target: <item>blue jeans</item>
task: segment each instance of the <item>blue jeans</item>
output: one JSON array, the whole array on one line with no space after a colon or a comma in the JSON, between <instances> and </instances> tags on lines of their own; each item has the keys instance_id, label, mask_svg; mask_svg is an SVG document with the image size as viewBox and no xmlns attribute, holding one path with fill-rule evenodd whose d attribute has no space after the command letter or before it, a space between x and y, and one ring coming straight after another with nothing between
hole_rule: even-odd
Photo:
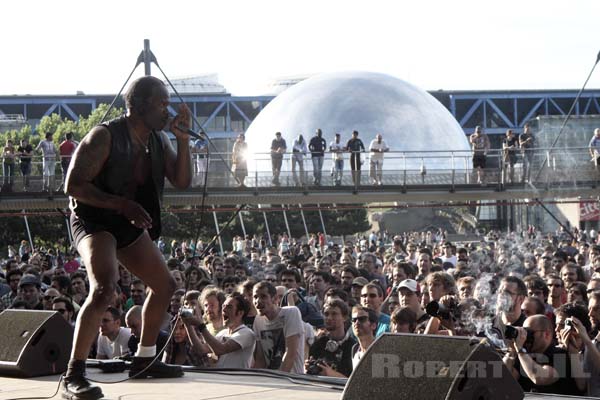
<instances>
[{"instance_id":1,"label":"blue jeans","mask_svg":"<svg viewBox=\"0 0 600 400\"><path fill-rule=\"evenodd\" d=\"M333 174L334 180L336 184L341 184L343 174L343 170L344 160L342 159L340 160L334 160L334 165Z\"/></svg>"},{"instance_id":2,"label":"blue jeans","mask_svg":"<svg viewBox=\"0 0 600 400\"><path fill-rule=\"evenodd\" d=\"M322 169L324 160L324 156L314 156L312 157L313 169L313 173L314 179L316 184L320 184L322 175Z\"/></svg>"},{"instance_id":3,"label":"blue jeans","mask_svg":"<svg viewBox=\"0 0 600 400\"><path fill-rule=\"evenodd\" d=\"M4 162L3 165L3 176L4 176L3 180L3 184L11 186L13 184L14 178L14 170L15 164L13 163L8 163Z\"/></svg>"}]
</instances>

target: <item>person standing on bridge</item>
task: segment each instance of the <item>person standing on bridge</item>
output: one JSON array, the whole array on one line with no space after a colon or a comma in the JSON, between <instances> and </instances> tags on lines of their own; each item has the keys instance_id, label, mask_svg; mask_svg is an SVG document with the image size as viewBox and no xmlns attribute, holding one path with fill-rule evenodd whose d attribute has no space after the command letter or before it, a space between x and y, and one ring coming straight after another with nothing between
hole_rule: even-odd
<instances>
[{"instance_id":1,"label":"person standing on bridge","mask_svg":"<svg viewBox=\"0 0 600 400\"><path fill-rule=\"evenodd\" d=\"M519 142L517 137L514 133L512 129L507 129L506 136L502 142L503 152L504 171L505 175L504 176L505 182L510 181L511 183L514 182L514 167L516 163L517 157L517 151Z\"/></svg>"},{"instance_id":2,"label":"person standing on bridge","mask_svg":"<svg viewBox=\"0 0 600 400\"><path fill-rule=\"evenodd\" d=\"M293 142L292 153L292 168L293 178L296 186L303 186L305 177L304 176L304 157L308 152L308 147L305 139L301 133ZM296 165L298 165L300 172L300 177L299 180L296 171Z\"/></svg>"},{"instance_id":3,"label":"person standing on bridge","mask_svg":"<svg viewBox=\"0 0 600 400\"><path fill-rule=\"evenodd\" d=\"M309 149L311 152L313 167L314 185L320 185L321 183L322 172L324 157L324 153L327 147L327 143L322 137L322 131L319 127L316 131L315 137L311 138L309 145Z\"/></svg>"},{"instance_id":4,"label":"person standing on bridge","mask_svg":"<svg viewBox=\"0 0 600 400\"><path fill-rule=\"evenodd\" d=\"M589 146L589 151L596 168L600 165L600 128L596 128L594 131L594 135L590 141Z\"/></svg>"},{"instance_id":5,"label":"person standing on bridge","mask_svg":"<svg viewBox=\"0 0 600 400\"><path fill-rule=\"evenodd\" d=\"M519 144L522 152L523 158L523 169L522 182L529 181L530 177L531 170L531 166L533 158L535 144L535 140L531 131L530 127L528 123L526 123L523 128L523 133L519 137Z\"/></svg>"},{"instance_id":6,"label":"person standing on bridge","mask_svg":"<svg viewBox=\"0 0 600 400\"><path fill-rule=\"evenodd\" d=\"M271 156L272 164L273 178L272 183L277 186L281 185L279 179L284 155L287 150L287 145L285 140L282 136L281 132L276 132L275 137L271 144Z\"/></svg>"},{"instance_id":7,"label":"person standing on bridge","mask_svg":"<svg viewBox=\"0 0 600 400\"><path fill-rule=\"evenodd\" d=\"M340 133L336 133L334 141L331 142L329 148L332 155L333 166L332 167L332 175L335 185L337 186L341 185L343 173L343 168L344 160L343 153L348 150L341 144L340 139Z\"/></svg>"},{"instance_id":8,"label":"person standing on bridge","mask_svg":"<svg viewBox=\"0 0 600 400\"><path fill-rule=\"evenodd\" d=\"M476 126L475 131L469 138L469 141L472 146L473 156L472 162L474 167L477 171L477 184L484 184L484 170L486 167L486 161L487 153L490 148L490 143L489 139L487 135L483 133L481 126Z\"/></svg>"},{"instance_id":9,"label":"person standing on bridge","mask_svg":"<svg viewBox=\"0 0 600 400\"><path fill-rule=\"evenodd\" d=\"M352 133L352 138L348 141L346 146L347 150L351 153L350 160L350 164L352 172L353 183L356 188L360 185L361 173L361 167L362 163L361 158L361 151L365 152L365 147L361 139L358 138L359 132L355 130Z\"/></svg>"},{"instance_id":10,"label":"person standing on bridge","mask_svg":"<svg viewBox=\"0 0 600 400\"><path fill-rule=\"evenodd\" d=\"M370 153L370 177L373 185L382 185L382 168L384 157L385 152L389 151L389 148L386 143L382 138L382 134L377 134L375 139L371 141L369 149Z\"/></svg>"},{"instance_id":11,"label":"person standing on bridge","mask_svg":"<svg viewBox=\"0 0 600 400\"><path fill-rule=\"evenodd\" d=\"M29 190L31 170L31 162L33 154L33 147L29 144L27 139L25 138L21 140L21 143L17 150L17 154L19 155L20 159L20 169L22 174L23 182L23 191L28 191Z\"/></svg>"},{"instance_id":12,"label":"person standing on bridge","mask_svg":"<svg viewBox=\"0 0 600 400\"><path fill-rule=\"evenodd\" d=\"M45 140L40 141L35 151L42 151L43 157L43 176L42 191L46 191L52 194L54 190L55 182L55 173L57 150L52 140L53 134L48 131L45 136Z\"/></svg>"},{"instance_id":13,"label":"person standing on bridge","mask_svg":"<svg viewBox=\"0 0 600 400\"><path fill-rule=\"evenodd\" d=\"M78 315L74 335L71 357L62 385L62 397L72 399L100 399L103 392L85 377L85 363L104 314L113 300L119 276L119 263L145 283L151 289L144 302L140 343L131 365L128 376L138 378L172 378L184 375L181 367L166 364L156 359L156 344L161 325L176 284L168 269L163 256L153 241L160 236L160 206L165 176L176 189L185 189L190 185L192 177L192 165L189 145L190 111L185 104L180 105L178 114L169 125L169 92L162 81L152 76L145 76L132 82L124 97L127 108L126 115L95 127L85 136L72 158L65 186L65 193L70 196L71 216L70 221L75 243L89 273L90 291ZM173 149L166 133L162 131L168 124L177 141L177 152Z\"/></svg>"},{"instance_id":14,"label":"person standing on bridge","mask_svg":"<svg viewBox=\"0 0 600 400\"><path fill-rule=\"evenodd\" d=\"M236 141L233 146L232 153L232 166L234 174L240 188L245 187L245 179L248 174L247 159L247 150L248 146L245 140L245 135L242 133L238 135L238 136Z\"/></svg>"},{"instance_id":15,"label":"person standing on bridge","mask_svg":"<svg viewBox=\"0 0 600 400\"><path fill-rule=\"evenodd\" d=\"M3 150L3 176L4 176L2 188L2 192L11 192L13 188L14 174L15 161L16 155L16 150L11 139L7 139L6 144Z\"/></svg>"},{"instance_id":16,"label":"person standing on bridge","mask_svg":"<svg viewBox=\"0 0 600 400\"><path fill-rule=\"evenodd\" d=\"M63 187L65 182L68 169L73 154L78 144L78 143L73 140L73 133L70 132L65 134L65 139L59 146L60 158L61 162L62 176L63 180L61 184L61 188Z\"/></svg>"}]
</instances>

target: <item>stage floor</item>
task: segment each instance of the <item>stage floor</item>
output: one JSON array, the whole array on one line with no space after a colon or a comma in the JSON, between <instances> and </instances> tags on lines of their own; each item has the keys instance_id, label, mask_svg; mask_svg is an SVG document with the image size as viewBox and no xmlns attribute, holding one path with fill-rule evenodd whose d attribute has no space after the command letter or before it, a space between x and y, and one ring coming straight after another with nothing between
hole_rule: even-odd
<instances>
[{"instance_id":1,"label":"stage floor","mask_svg":"<svg viewBox=\"0 0 600 400\"><path fill-rule=\"evenodd\" d=\"M106 399L141 400L190 400L225 399L242 398L246 400L296 399L301 400L317 399L324 400L337 400L341 398L342 391L317 383L312 384L296 383L284 378L268 377L253 375L225 374L210 372L192 372L186 371L184 378L155 380L153 379L128 381L114 384L100 384ZM24 397L48 397L54 394L58 385L59 376L47 376L24 379L0 377L0 400ZM92 368L88 368L88 376L92 379L102 381L117 381L127 378L127 373L106 374ZM55 399L61 399L60 394L56 394Z\"/></svg>"},{"instance_id":2,"label":"stage floor","mask_svg":"<svg viewBox=\"0 0 600 400\"><path fill-rule=\"evenodd\" d=\"M111 384L100 384L106 399L115 400L197 400L220 399L269 400L340 400L342 392L338 386L315 382L294 381L281 377L260 376L253 373L247 374L186 371L185 377L179 379L145 380L137 380ZM48 398L54 394L57 387L59 376L40 377L24 379L0 377L0 400L5 400L24 397L33 398ZM96 369L88 368L89 377L96 380L115 382L127 378L127 373L105 374ZM527 393L524 400L536 400L583 399L585 397L576 397L535 394ZM59 393L53 399L61 399Z\"/></svg>"}]
</instances>

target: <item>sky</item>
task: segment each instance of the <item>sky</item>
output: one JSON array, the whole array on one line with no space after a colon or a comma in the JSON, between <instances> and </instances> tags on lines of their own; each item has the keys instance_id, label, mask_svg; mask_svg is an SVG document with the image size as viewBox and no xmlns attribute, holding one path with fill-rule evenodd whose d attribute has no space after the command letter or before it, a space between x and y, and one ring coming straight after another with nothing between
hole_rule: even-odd
<instances>
[{"instance_id":1,"label":"sky","mask_svg":"<svg viewBox=\"0 0 600 400\"><path fill-rule=\"evenodd\" d=\"M156 1L152 0L50 1L19 0L2 2L0 77L0 95L21 94L74 94L77 90L90 94L114 94L120 89L133 68L146 38L165 73L171 78L218 73L220 83L233 95L246 96L266 94L269 83L278 78L350 70L382 72L407 81L426 90L579 89L592 69L600 48L600 0L564 0L444 1L318 0L290 1L286 0ZM588 84L587 88L600 88L600 66ZM133 76L144 74L141 65ZM153 67L153 74L162 78L159 70Z\"/></svg>"}]
</instances>

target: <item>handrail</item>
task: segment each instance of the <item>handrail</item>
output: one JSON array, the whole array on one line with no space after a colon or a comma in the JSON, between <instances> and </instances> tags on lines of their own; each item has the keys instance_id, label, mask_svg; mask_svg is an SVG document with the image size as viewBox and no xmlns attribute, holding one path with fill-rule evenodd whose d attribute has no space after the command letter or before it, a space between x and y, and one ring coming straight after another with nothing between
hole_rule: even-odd
<instances>
[{"instance_id":1,"label":"handrail","mask_svg":"<svg viewBox=\"0 0 600 400\"><path fill-rule=\"evenodd\" d=\"M385 154L381 172L383 186L396 186L399 191L406 192L413 186L443 187L450 191L458 190L465 185L475 185L477 174L472 166L470 149L437 151L390 151ZM561 152L554 151L538 180L531 183L540 188L548 188L555 186L598 184L600 172L597 165L591 161L591 156L587 147L564 148ZM487 153L488 162L484 172L483 184L501 191L509 189L511 185L522 184L530 179L525 161L537 168L546 154L547 148L538 148L524 155L517 151L517 160L510 177L504 164L510 161L503 158L504 150L492 149ZM191 188L201 188L205 176L208 172L207 185L213 188L232 188L239 185L230 177L229 166L223 163L222 155L231 156L231 152L224 152L219 154L211 153L208 158L204 158L205 154L194 154L194 179ZM345 156L341 183L337 185L332 172L332 157L326 154L322 174L321 186L341 186L355 190L372 185L369 157L363 157L360 184L356 185L352 178L349 156ZM247 161L249 178L245 183L248 187L259 188L267 188L274 187L270 152L252 154ZM291 152L284 155L280 178L281 187L302 186L304 192L313 180L313 163L309 161L310 153L304 159L300 171L293 172L290 158ZM9 186L13 192L23 191L20 156L14 156L12 168L3 164L8 175L2 177L4 184ZM31 187L27 189L32 192L40 191L44 157L38 153L31 156ZM56 187L62 182L62 167L57 153L52 159L55 163Z\"/></svg>"}]
</instances>

